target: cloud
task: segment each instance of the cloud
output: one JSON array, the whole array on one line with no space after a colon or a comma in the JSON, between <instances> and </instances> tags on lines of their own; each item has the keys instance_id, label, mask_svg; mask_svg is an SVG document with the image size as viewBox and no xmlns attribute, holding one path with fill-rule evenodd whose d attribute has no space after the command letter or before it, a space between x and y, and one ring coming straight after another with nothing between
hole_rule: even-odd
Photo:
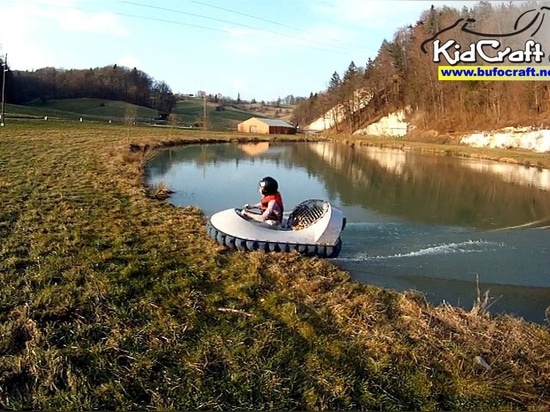
<instances>
[{"instance_id":1,"label":"cloud","mask_svg":"<svg viewBox=\"0 0 550 412\"><path fill-rule=\"evenodd\" d=\"M399 27L399 23L415 22L421 11L429 7L431 3L427 1L400 2L391 7L392 2L384 1L342 0L304 0L304 17L299 24L292 24L287 28L266 28L259 30L229 28L224 44L227 49L242 55L267 57L279 52L301 58L307 53L313 53L317 56L340 58L362 61L376 53L380 45L380 38L390 38ZM403 18L396 20L396 9Z\"/></svg>"},{"instance_id":2,"label":"cloud","mask_svg":"<svg viewBox=\"0 0 550 412\"><path fill-rule=\"evenodd\" d=\"M0 38L5 42L23 35L28 32L31 25L32 16L26 9L26 7L17 6L10 8L0 8L0 15L2 15L2 24L0 24Z\"/></svg>"},{"instance_id":3,"label":"cloud","mask_svg":"<svg viewBox=\"0 0 550 412\"><path fill-rule=\"evenodd\" d=\"M3 18L0 26L1 52L8 54L8 63L12 69L34 69L47 66L54 66L55 59L48 50L41 45L39 41L33 41L33 31L37 26L35 13L33 13L33 8L23 4L18 4L13 7L0 7L0 13Z\"/></svg>"},{"instance_id":4,"label":"cloud","mask_svg":"<svg viewBox=\"0 0 550 412\"><path fill-rule=\"evenodd\" d=\"M59 27L67 31L74 32L82 32L108 34L118 36L127 36L129 33L125 28L120 18L116 14L86 9L86 4L91 4L88 2L71 0L49 0L24 3L17 3L11 7L0 7L3 18L3 22L10 21L16 21L18 26L22 21L27 32L40 27L44 27L49 24L55 24Z\"/></svg>"},{"instance_id":5,"label":"cloud","mask_svg":"<svg viewBox=\"0 0 550 412\"><path fill-rule=\"evenodd\" d=\"M0 2L0 13L2 20L0 27L0 43L3 52L8 53L8 62L13 69L30 70L48 66L57 67L62 61L63 49L70 49L79 40L78 35L95 34L102 34L120 37L129 35L118 16L112 13L100 12L85 9L92 3L79 1L59 0L49 0L47 1L19 2Z\"/></svg>"},{"instance_id":6,"label":"cloud","mask_svg":"<svg viewBox=\"0 0 550 412\"><path fill-rule=\"evenodd\" d=\"M358 56L366 60L366 56L374 58L379 49L383 39L391 40L397 31L401 28L417 22L423 12L430 9L431 5L438 7L446 6L460 9L465 5L474 6L475 1L403 1L377 1L355 0L306 0L315 16L312 21L324 21L324 26L319 30L316 39L326 41L326 45L341 44L341 50L346 52L351 56ZM339 44L331 42L329 37L338 39Z\"/></svg>"},{"instance_id":7,"label":"cloud","mask_svg":"<svg viewBox=\"0 0 550 412\"><path fill-rule=\"evenodd\" d=\"M103 34L109 34L117 36L127 36L129 35L128 31L124 28L119 18L111 13L101 12L91 13L78 10L66 10L55 12L50 16L58 21L58 22L63 29L73 32L81 32Z\"/></svg>"}]
</instances>

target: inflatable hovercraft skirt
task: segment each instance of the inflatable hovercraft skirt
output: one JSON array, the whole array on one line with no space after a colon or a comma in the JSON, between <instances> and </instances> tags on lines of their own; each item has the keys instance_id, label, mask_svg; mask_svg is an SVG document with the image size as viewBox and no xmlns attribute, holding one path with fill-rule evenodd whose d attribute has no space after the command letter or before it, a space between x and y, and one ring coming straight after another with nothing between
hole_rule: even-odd
<instances>
[{"instance_id":1,"label":"inflatable hovercraft skirt","mask_svg":"<svg viewBox=\"0 0 550 412\"><path fill-rule=\"evenodd\" d=\"M310 199L299 204L294 209L283 221L280 227L274 227L254 220L242 215L242 209L233 208L218 212L209 219L207 226L208 234L220 244L229 248L245 251L288 252L296 251L305 255L327 258L334 258L339 255L342 245L340 234L345 227L346 221L342 211L324 200Z\"/></svg>"}]
</instances>

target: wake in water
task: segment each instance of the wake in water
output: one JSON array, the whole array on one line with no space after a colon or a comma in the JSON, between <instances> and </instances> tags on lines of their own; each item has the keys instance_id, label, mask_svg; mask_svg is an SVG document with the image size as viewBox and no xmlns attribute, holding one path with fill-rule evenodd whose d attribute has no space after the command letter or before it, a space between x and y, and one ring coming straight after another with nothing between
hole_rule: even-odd
<instances>
[{"instance_id":1,"label":"wake in water","mask_svg":"<svg viewBox=\"0 0 550 412\"><path fill-rule=\"evenodd\" d=\"M403 291L414 289L424 292L430 301L437 304L443 301L456 303L473 301L479 282L483 290L491 290L491 296L503 296L490 309L496 313L504 312L517 314L531 320L539 321L550 301L550 230L537 230L547 225L542 221L530 226L499 231L480 231L475 228L419 224L407 222L384 222L350 224L342 233L343 247L340 257L333 262L349 273L353 279L363 283Z\"/></svg>"},{"instance_id":2,"label":"wake in water","mask_svg":"<svg viewBox=\"0 0 550 412\"><path fill-rule=\"evenodd\" d=\"M442 255L460 253L480 253L496 251L505 247L504 243L500 242L493 242L481 240L467 240L467 241L455 243L445 243L431 246L414 251L404 253L400 253L384 256L382 255L372 256L362 253L349 257L342 257L335 260L346 261L363 262L381 260L404 258L421 256Z\"/></svg>"}]
</instances>

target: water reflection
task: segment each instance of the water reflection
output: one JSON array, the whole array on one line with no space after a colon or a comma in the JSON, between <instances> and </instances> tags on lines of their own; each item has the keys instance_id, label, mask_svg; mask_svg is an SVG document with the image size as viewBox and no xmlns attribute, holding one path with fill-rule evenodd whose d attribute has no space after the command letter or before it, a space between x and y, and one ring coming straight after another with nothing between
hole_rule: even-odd
<instances>
[{"instance_id":1,"label":"water reflection","mask_svg":"<svg viewBox=\"0 0 550 412\"><path fill-rule=\"evenodd\" d=\"M473 162L470 160L463 160L459 160L463 165L479 172L495 174L505 181L534 187L550 191L550 170L546 169L540 169L532 167L518 167L517 165L495 162Z\"/></svg>"},{"instance_id":2,"label":"water reflection","mask_svg":"<svg viewBox=\"0 0 550 412\"><path fill-rule=\"evenodd\" d=\"M250 156L255 156L262 153L266 152L269 149L270 145L268 142L261 142L257 143L253 143L239 144L238 147L245 153Z\"/></svg>"},{"instance_id":3,"label":"water reflection","mask_svg":"<svg viewBox=\"0 0 550 412\"><path fill-rule=\"evenodd\" d=\"M287 210L306 198L326 198L343 209L349 223L342 235L344 247L336 263L359 281L402 291L411 288L421 290L435 303L445 300L453 304L463 303L466 307L474 301L478 278L483 291L488 288L501 297L491 310L513 312L529 320L543 321L545 309L550 303L550 230L536 228L550 225L550 192L548 188L548 171L486 161L454 158L397 150L316 143L300 143L286 144L271 143L247 145L232 144L198 145L162 151L147 167L149 184L164 183L176 192L169 201L180 206L195 204L208 214L258 200L257 183L262 176L271 175L279 180ZM509 230L518 227L531 228Z\"/></svg>"},{"instance_id":4,"label":"water reflection","mask_svg":"<svg viewBox=\"0 0 550 412\"><path fill-rule=\"evenodd\" d=\"M525 174L525 167L517 165L507 165L508 176L514 176L514 180L502 179L500 174L487 173L486 170L497 170L494 162L457 160L452 158L422 154L398 150L369 147L353 147L320 143L302 147L298 150L316 155L318 159L308 159L322 175L329 192L338 193L343 202L352 205L360 205L383 213L401 217L408 220L433 224L442 224L492 229L518 225L550 218L550 192L532 184L533 180L543 180L547 172L533 168L529 169L529 179L521 179ZM303 154L307 159L308 153Z\"/></svg>"},{"instance_id":5,"label":"water reflection","mask_svg":"<svg viewBox=\"0 0 550 412\"><path fill-rule=\"evenodd\" d=\"M356 206L382 214L416 222L474 227L484 229L495 229L518 226L537 222L548 224L550 217L550 182L549 171L535 168L477 160L467 160L409 152L400 150L369 147L353 147L326 143L304 144L279 144L260 143L247 145L227 144L190 146L180 150L167 150L149 165L149 175L153 183L157 176L170 175L170 170L182 163L197 165L205 170L208 165L218 166L227 170L228 164L233 164L234 168L255 166L256 171L252 179L259 179L275 167L275 173L281 174L280 170L300 169L305 171L309 179L315 178L321 182L330 200L341 202L343 206ZM285 180L279 179L286 192L301 191L307 186L301 175Z\"/></svg>"}]
</instances>

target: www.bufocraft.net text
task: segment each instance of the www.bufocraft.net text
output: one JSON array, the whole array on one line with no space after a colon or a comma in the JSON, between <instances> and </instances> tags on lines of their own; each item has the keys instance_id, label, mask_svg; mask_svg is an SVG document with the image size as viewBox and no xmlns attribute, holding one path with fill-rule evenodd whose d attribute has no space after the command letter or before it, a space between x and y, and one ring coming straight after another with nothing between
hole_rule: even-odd
<instances>
[{"instance_id":1,"label":"www.bufocraft.net text","mask_svg":"<svg viewBox=\"0 0 550 412\"><path fill-rule=\"evenodd\" d=\"M465 80L469 81L478 80L550 80L550 66L438 66L438 80L456 81Z\"/></svg>"}]
</instances>

